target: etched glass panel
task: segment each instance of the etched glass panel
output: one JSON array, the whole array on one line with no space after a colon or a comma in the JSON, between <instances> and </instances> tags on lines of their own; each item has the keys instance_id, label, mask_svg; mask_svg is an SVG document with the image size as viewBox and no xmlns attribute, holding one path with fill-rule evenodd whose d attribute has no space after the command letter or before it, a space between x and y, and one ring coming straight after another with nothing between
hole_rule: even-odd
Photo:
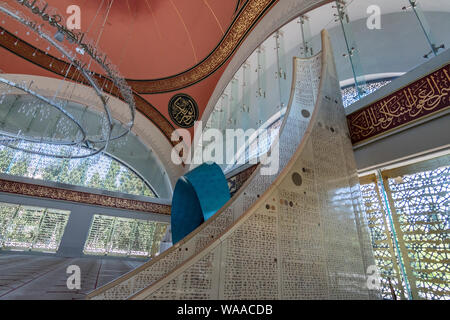
<instances>
[{"instance_id":1,"label":"etched glass panel","mask_svg":"<svg viewBox=\"0 0 450 320\"><path fill-rule=\"evenodd\" d=\"M141 195L151 197L156 197L154 193L147 183L128 167L117 161L105 154L99 154L95 156L86 158L64 159L28 153L16 150L15 147L40 152L45 151L47 154L52 152L59 153L61 148L68 148L66 147L56 146L41 144L33 144L25 142L19 142L18 146L14 145L4 146L0 144L0 173L16 176L25 177L34 179L87 187L136 195ZM68 154L74 151L67 149Z\"/></svg>"},{"instance_id":2,"label":"etched glass panel","mask_svg":"<svg viewBox=\"0 0 450 320\"><path fill-rule=\"evenodd\" d=\"M362 184L361 189L363 209L367 219L372 243L374 258L378 269L381 275L381 292L383 299L397 300L398 299L404 299L404 293L402 280L398 265L397 258L393 249L392 236L389 226L383 201L381 201L377 183L373 182L368 184Z\"/></svg>"},{"instance_id":3,"label":"etched glass panel","mask_svg":"<svg viewBox=\"0 0 450 320\"><path fill-rule=\"evenodd\" d=\"M159 251L160 243L165 233L168 226L167 224L153 221L115 217L99 215L95 215L91 227L84 249L84 253L88 255L101 255L116 256L139 257L152 257Z\"/></svg>"},{"instance_id":4,"label":"etched glass panel","mask_svg":"<svg viewBox=\"0 0 450 320\"><path fill-rule=\"evenodd\" d=\"M70 212L61 210L43 208L17 205L14 204L0 203L0 247L7 250L24 251L42 251L54 253L58 250L64 231L68 221Z\"/></svg>"},{"instance_id":5,"label":"etched glass panel","mask_svg":"<svg viewBox=\"0 0 450 320\"><path fill-rule=\"evenodd\" d=\"M416 282L417 292L421 299L450 299L450 266L449 262L450 244L450 165L430 171L426 171L389 179L389 186L404 242L411 265L412 271Z\"/></svg>"},{"instance_id":6,"label":"etched glass panel","mask_svg":"<svg viewBox=\"0 0 450 320\"><path fill-rule=\"evenodd\" d=\"M434 168L429 168L427 163L418 163L419 169L409 169L414 167L404 167L381 172L386 193L382 195L382 184L374 181L362 183L361 187L364 212L368 220L375 260L381 274L382 294L384 299L402 299L406 298L434 300L439 299L446 300L450 299L450 268L449 261L450 243L449 239L450 221L449 217L450 211L450 166L438 166ZM411 289L407 287L406 283L411 283ZM411 290L411 296L405 293ZM405 271L401 274L402 267ZM390 211L392 217L388 216Z\"/></svg>"}]
</instances>

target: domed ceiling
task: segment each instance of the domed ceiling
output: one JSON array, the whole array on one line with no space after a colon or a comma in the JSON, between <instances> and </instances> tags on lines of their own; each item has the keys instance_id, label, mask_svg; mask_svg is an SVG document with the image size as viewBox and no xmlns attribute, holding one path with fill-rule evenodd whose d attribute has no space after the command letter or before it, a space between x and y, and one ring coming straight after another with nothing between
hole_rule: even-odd
<instances>
[{"instance_id":1,"label":"domed ceiling","mask_svg":"<svg viewBox=\"0 0 450 320\"><path fill-rule=\"evenodd\" d=\"M168 103L173 96L178 93L188 94L196 100L199 108L200 118L212 92L229 59L248 33L277 0L86 0L41 0L36 2L36 6L42 6L46 3L68 17L67 8L71 5L78 5L81 10L81 31L98 42L98 46L118 68L134 91L137 108L163 132L168 139L176 126L171 120L168 113ZM27 34L25 29L21 30L13 29L6 20L0 22L0 69L6 73L35 75L62 78L63 63L53 51L35 47L33 41L36 36ZM13 7L21 7L22 0L7 0L8 4ZM31 5L34 0L27 0Z\"/></svg>"}]
</instances>

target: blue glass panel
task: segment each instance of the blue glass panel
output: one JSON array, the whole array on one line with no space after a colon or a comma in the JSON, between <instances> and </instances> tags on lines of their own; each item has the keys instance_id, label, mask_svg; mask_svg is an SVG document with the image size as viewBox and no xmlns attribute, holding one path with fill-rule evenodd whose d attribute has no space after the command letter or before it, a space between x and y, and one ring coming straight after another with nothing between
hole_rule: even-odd
<instances>
[{"instance_id":1,"label":"blue glass panel","mask_svg":"<svg viewBox=\"0 0 450 320\"><path fill-rule=\"evenodd\" d=\"M174 244L178 242L215 214L230 198L230 194L227 181L220 167L216 163L211 164L205 163L198 167L179 179L175 188L172 203L171 221L172 229L172 240Z\"/></svg>"}]
</instances>

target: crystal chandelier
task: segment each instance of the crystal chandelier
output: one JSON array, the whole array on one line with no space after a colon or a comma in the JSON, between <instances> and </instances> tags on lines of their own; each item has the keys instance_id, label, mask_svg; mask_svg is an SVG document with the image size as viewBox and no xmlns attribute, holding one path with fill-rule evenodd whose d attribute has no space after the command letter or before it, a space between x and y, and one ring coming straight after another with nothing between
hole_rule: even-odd
<instances>
[{"instance_id":1,"label":"crystal chandelier","mask_svg":"<svg viewBox=\"0 0 450 320\"><path fill-rule=\"evenodd\" d=\"M25 31L27 36L36 35L36 40L33 44L37 50L33 53L47 56L51 61L49 68L54 64L62 67L62 70L57 70L63 77L56 89L50 94L48 88L31 80L23 80L17 81L0 73L0 110L4 100L14 96L26 101L21 108L10 108L7 115L17 120L0 126L0 144L23 151L58 158L84 158L104 152L112 141L122 140L131 130L134 124L135 114L135 105L132 90L105 54L98 49L95 42L82 33L77 33L66 28L63 16L59 14L44 1L36 1L16 0L13 7L0 0L0 21L3 25L7 19L9 25L16 28L15 35ZM72 92L81 86L83 92L101 111L98 117L86 119L85 115L69 107L69 102L77 102ZM114 118L111 106L111 97L117 97L127 104L127 110L120 110L120 117ZM27 130L23 123L31 123L35 121L42 121L41 128L47 128L38 134L34 131ZM31 148L32 144L59 146L51 150L47 148ZM48 126L54 126L48 134ZM99 127L94 133L91 127ZM4 36L5 28L0 34ZM92 124L93 119L99 123ZM14 45L18 45L18 39Z\"/></svg>"}]
</instances>

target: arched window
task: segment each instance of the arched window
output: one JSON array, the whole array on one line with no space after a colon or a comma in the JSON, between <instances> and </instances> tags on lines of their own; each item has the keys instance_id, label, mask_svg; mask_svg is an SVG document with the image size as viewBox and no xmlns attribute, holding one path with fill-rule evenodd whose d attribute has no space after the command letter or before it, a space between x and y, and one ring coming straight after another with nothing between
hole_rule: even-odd
<instances>
[{"instance_id":1,"label":"arched window","mask_svg":"<svg viewBox=\"0 0 450 320\"><path fill-rule=\"evenodd\" d=\"M35 153L30 153L18 150L19 149L32 150L38 153L43 151L50 153L62 150L56 150L64 147L45 144L41 144L25 142L18 142L6 146L0 145L0 173L16 176L61 183L98 189L151 197L157 197L148 184L130 168L106 154L99 154L88 158L64 159L40 155Z\"/></svg>"}]
</instances>

